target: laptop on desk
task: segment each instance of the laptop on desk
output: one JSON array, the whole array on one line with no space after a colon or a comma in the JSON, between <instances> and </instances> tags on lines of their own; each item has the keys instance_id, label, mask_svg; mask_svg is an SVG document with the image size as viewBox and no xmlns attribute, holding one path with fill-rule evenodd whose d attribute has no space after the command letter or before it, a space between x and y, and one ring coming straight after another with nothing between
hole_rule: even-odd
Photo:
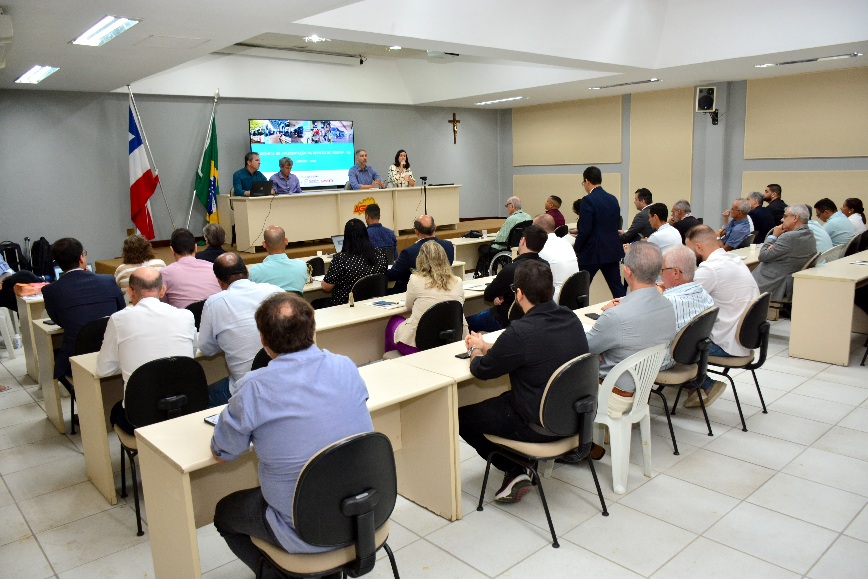
<instances>
[{"instance_id":1,"label":"laptop on desk","mask_svg":"<svg viewBox=\"0 0 868 579\"><path fill-rule=\"evenodd\" d=\"M344 235L332 235L331 238L335 249L335 253L339 253L342 251L344 240Z\"/></svg>"},{"instance_id":2,"label":"laptop on desk","mask_svg":"<svg viewBox=\"0 0 868 579\"><path fill-rule=\"evenodd\" d=\"M271 195L273 186L273 183L270 181L259 181L251 183L250 197L258 197Z\"/></svg>"}]
</instances>

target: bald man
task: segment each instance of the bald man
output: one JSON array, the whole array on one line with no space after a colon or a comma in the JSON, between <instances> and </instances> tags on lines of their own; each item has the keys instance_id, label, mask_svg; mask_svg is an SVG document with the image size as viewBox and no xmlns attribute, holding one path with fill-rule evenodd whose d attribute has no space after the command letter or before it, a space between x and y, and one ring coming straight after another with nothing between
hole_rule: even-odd
<instances>
[{"instance_id":1,"label":"bald man","mask_svg":"<svg viewBox=\"0 0 868 579\"><path fill-rule=\"evenodd\" d=\"M291 259L286 255L285 250L288 243L284 229L273 224L265 230L262 246L267 250L268 254L262 263L251 266L249 274L250 281L257 283L269 283L279 287L286 291L291 291L302 295L307 278L307 266L304 261L297 259Z\"/></svg>"},{"instance_id":2,"label":"bald man","mask_svg":"<svg viewBox=\"0 0 868 579\"><path fill-rule=\"evenodd\" d=\"M130 276L128 291L131 305L109 317L102 346L98 355L96 371L99 376L109 376L121 372L125 386L132 372L143 364L163 357L176 356L193 357L196 349L196 332L193 313L185 309L180 309L160 301L166 291L160 271L152 267L147 266L136 269ZM126 419L123 401L119 401L111 411L110 422L132 435L134 428Z\"/></svg>"},{"instance_id":3,"label":"bald man","mask_svg":"<svg viewBox=\"0 0 868 579\"><path fill-rule=\"evenodd\" d=\"M435 236L436 225L432 216L422 215L414 221L414 228L417 238L417 242L402 251L395 263L386 273L388 280L396 282L391 293L401 293L406 291L411 272L416 266L416 260L423 243L434 241L442 246L450 263L454 262L454 247L450 241L440 239Z\"/></svg>"}]
</instances>

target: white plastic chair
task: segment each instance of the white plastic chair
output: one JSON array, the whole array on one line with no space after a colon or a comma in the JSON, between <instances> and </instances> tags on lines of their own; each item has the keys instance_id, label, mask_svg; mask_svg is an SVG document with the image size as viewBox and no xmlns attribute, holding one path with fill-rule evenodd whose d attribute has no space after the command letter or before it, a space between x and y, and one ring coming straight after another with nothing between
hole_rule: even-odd
<instances>
[{"instance_id":1,"label":"white plastic chair","mask_svg":"<svg viewBox=\"0 0 868 579\"><path fill-rule=\"evenodd\" d=\"M13 312L7 308L0 308L0 332L2 332L4 342L10 359L15 359L16 355L13 338L15 334Z\"/></svg>"},{"instance_id":2,"label":"white plastic chair","mask_svg":"<svg viewBox=\"0 0 868 579\"><path fill-rule=\"evenodd\" d=\"M650 416L648 402L651 388L660 369L668 344L664 343L642 350L618 363L608 374L600 386L594 436L595 442L601 445L604 435L603 425L608 427L610 437L613 487L615 494L625 494L627 485L632 425L639 422L643 449L644 473L646 477L651 477ZM620 418L609 418L607 411L608 401L616 381L624 372L630 372L636 386L632 408Z\"/></svg>"}]
</instances>

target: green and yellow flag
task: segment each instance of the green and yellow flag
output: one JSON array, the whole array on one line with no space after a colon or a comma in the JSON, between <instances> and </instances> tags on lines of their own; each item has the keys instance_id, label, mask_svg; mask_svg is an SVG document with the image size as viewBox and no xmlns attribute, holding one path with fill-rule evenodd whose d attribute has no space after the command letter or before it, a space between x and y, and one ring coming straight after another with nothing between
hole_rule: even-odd
<instances>
[{"instance_id":1,"label":"green and yellow flag","mask_svg":"<svg viewBox=\"0 0 868 579\"><path fill-rule=\"evenodd\" d=\"M195 195L205 208L207 213L207 222L212 223L218 223L218 217L216 197L219 193L218 162L218 149L215 116L212 112L211 120L200 165L196 175L195 184Z\"/></svg>"}]
</instances>

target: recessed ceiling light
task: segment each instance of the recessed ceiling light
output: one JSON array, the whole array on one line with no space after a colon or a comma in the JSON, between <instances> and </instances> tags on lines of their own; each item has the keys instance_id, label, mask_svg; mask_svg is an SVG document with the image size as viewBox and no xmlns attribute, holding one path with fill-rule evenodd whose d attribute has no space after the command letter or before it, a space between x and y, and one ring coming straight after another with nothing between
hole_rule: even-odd
<instances>
[{"instance_id":1,"label":"recessed ceiling light","mask_svg":"<svg viewBox=\"0 0 868 579\"><path fill-rule=\"evenodd\" d=\"M638 85L650 83L660 82L660 80L656 78L650 78L652 79L645 80L622 83L596 87L589 87L589 90L598 90L618 87L627 86Z\"/></svg>"},{"instance_id":2,"label":"recessed ceiling light","mask_svg":"<svg viewBox=\"0 0 868 579\"><path fill-rule=\"evenodd\" d=\"M481 102L475 103L477 105L486 105L504 102L519 100L525 98L521 96L516 96L518 97L513 97Z\"/></svg>"},{"instance_id":3,"label":"recessed ceiling light","mask_svg":"<svg viewBox=\"0 0 868 579\"><path fill-rule=\"evenodd\" d=\"M304 37L305 42L314 43L322 42L331 41L331 39L320 37L318 35L314 34L309 36Z\"/></svg>"},{"instance_id":4,"label":"recessed ceiling light","mask_svg":"<svg viewBox=\"0 0 868 579\"><path fill-rule=\"evenodd\" d=\"M395 45L397 46L391 46L390 45L389 50L396 51L403 49L401 48L403 47L399 46Z\"/></svg>"},{"instance_id":5,"label":"recessed ceiling light","mask_svg":"<svg viewBox=\"0 0 868 579\"><path fill-rule=\"evenodd\" d=\"M864 54L857 52L851 53L815 58L781 62L777 63L767 63L755 65L755 68L764 68L776 66L782 66L787 65L808 63L842 59L861 57Z\"/></svg>"},{"instance_id":6,"label":"recessed ceiling light","mask_svg":"<svg viewBox=\"0 0 868 579\"><path fill-rule=\"evenodd\" d=\"M58 67L35 65L29 70L13 82L20 83L37 84L58 70Z\"/></svg>"},{"instance_id":7,"label":"recessed ceiling light","mask_svg":"<svg viewBox=\"0 0 868 579\"><path fill-rule=\"evenodd\" d=\"M140 20L131 19L107 15L81 35L71 42L72 44L90 46L101 46L128 29L140 22Z\"/></svg>"}]
</instances>

